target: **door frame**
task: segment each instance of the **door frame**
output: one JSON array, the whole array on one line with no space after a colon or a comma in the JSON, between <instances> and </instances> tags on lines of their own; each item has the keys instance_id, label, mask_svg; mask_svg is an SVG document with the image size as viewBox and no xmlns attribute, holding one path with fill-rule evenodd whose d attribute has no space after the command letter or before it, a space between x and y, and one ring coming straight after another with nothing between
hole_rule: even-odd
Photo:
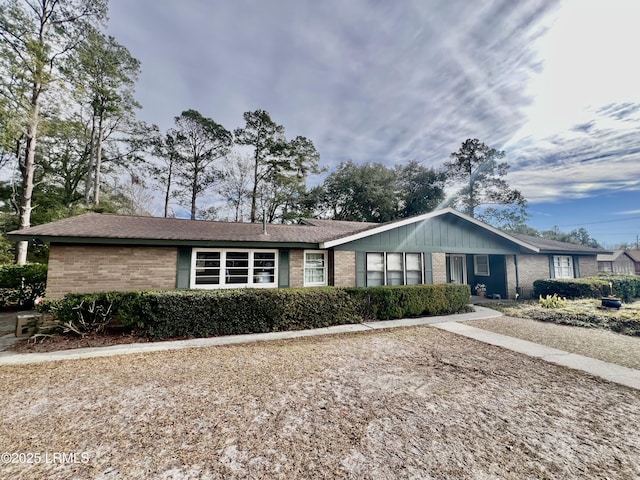
<instances>
[{"instance_id":1,"label":"door frame","mask_svg":"<svg viewBox=\"0 0 640 480\"><path fill-rule=\"evenodd\" d=\"M447 254L448 261L449 267L447 273L449 283L467 284L467 275L466 254ZM454 258L460 259L460 263L462 267L462 277L461 282L454 282Z\"/></svg>"}]
</instances>

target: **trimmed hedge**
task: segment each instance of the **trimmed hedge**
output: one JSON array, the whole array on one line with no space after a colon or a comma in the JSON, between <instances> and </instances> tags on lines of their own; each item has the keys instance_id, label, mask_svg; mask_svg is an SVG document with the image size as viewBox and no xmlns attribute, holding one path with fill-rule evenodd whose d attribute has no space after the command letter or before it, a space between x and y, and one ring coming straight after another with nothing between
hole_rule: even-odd
<instances>
[{"instance_id":1,"label":"trimmed hedge","mask_svg":"<svg viewBox=\"0 0 640 480\"><path fill-rule=\"evenodd\" d=\"M640 277L636 276L611 276L588 277L573 279L558 279L536 280L533 285L534 287L534 297L552 295L556 294L561 297L572 299L573 298L598 298L606 296L614 295L620 298L624 301L628 301L634 298L640 297Z\"/></svg>"},{"instance_id":2,"label":"trimmed hedge","mask_svg":"<svg viewBox=\"0 0 640 480\"><path fill-rule=\"evenodd\" d=\"M422 285L402 287L347 288L328 287L297 289L268 289L198 290L184 290L153 292L110 292L90 294L68 294L63 299L46 301L42 309L52 312L60 324L77 319L79 306L98 305L106 309L110 307L119 325L154 339L164 339L176 337L201 337L307 329L362 322L363 319L382 320L417 316L446 314L463 311L469 300L470 291L467 285Z\"/></svg>"},{"instance_id":3,"label":"trimmed hedge","mask_svg":"<svg viewBox=\"0 0 640 480\"><path fill-rule=\"evenodd\" d=\"M419 285L411 286L351 288L346 289L356 301L359 315L366 320L384 320L410 317L444 315L463 311L469 302L470 296L470 289L469 285L445 284Z\"/></svg>"},{"instance_id":4,"label":"trimmed hedge","mask_svg":"<svg viewBox=\"0 0 640 480\"><path fill-rule=\"evenodd\" d=\"M13 305L28 308L32 307L36 298L44 296L45 292L47 275L47 264L29 263L31 264L20 265L10 264L0 265L0 308Z\"/></svg>"}]
</instances>

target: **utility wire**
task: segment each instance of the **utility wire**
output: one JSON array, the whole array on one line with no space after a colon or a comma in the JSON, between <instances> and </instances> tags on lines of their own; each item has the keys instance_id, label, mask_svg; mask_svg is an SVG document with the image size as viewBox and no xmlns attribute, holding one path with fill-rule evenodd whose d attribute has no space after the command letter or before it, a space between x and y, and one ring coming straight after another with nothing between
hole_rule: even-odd
<instances>
[{"instance_id":1,"label":"utility wire","mask_svg":"<svg viewBox=\"0 0 640 480\"><path fill-rule=\"evenodd\" d=\"M636 217L630 217L621 219L613 220L600 221L576 224L562 225L557 226L560 228L575 226L589 225L607 223L617 222L624 221L639 219L640 219L640 215Z\"/></svg>"}]
</instances>

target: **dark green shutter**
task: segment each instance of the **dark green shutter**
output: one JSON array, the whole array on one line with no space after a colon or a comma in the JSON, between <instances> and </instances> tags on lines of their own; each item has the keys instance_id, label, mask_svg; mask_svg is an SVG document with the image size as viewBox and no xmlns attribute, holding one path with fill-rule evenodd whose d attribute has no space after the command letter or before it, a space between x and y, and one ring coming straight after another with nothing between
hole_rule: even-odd
<instances>
[{"instance_id":1,"label":"dark green shutter","mask_svg":"<svg viewBox=\"0 0 640 480\"><path fill-rule=\"evenodd\" d=\"M176 285L176 289L186 289L190 288L191 260L192 248L179 247L177 253L177 262Z\"/></svg>"},{"instance_id":2,"label":"dark green shutter","mask_svg":"<svg viewBox=\"0 0 640 480\"><path fill-rule=\"evenodd\" d=\"M356 286L361 287L366 287L366 253L358 251L356 253Z\"/></svg>"},{"instance_id":3,"label":"dark green shutter","mask_svg":"<svg viewBox=\"0 0 640 480\"><path fill-rule=\"evenodd\" d=\"M290 284L290 261L289 250L279 250L278 265L278 288L288 288Z\"/></svg>"}]
</instances>

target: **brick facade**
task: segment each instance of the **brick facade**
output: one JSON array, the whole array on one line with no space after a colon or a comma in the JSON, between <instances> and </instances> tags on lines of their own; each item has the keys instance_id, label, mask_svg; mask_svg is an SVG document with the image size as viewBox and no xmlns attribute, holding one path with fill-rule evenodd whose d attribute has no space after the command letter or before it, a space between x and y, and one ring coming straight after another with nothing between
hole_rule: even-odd
<instances>
[{"instance_id":1,"label":"brick facade","mask_svg":"<svg viewBox=\"0 0 640 480\"><path fill-rule=\"evenodd\" d=\"M84 246L72 245L55 245L51 246L49 257L49 270L46 294L48 298L59 298L68 293L88 293L102 291L119 291L160 289L174 289L176 285L177 250L173 247L151 247L137 246L133 247L89 245Z\"/></svg>"},{"instance_id":2,"label":"brick facade","mask_svg":"<svg viewBox=\"0 0 640 480\"><path fill-rule=\"evenodd\" d=\"M355 251L334 251L334 285L340 287L356 287L356 255Z\"/></svg>"},{"instance_id":3,"label":"brick facade","mask_svg":"<svg viewBox=\"0 0 640 480\"><path fill-rule=\"evenodd\" d=\"M290 282L289 286L292 288L299 288L304 286L304 250L290 250L290 254L289 259L290 264L289 268L290 272Z\"/></svg>"},{"instance_id":4,"label":"brick facade","mask_svg":"<svg viewBox=\"0 0 640 480\"><path fill-rule=\"evenodd\" d=\"M533 281L541 279L546 279L550 278L549 256L545 255L532 255L522 254L517 256L518 268L518 273L519 283L522 288L522 299L528 299L532 298L533 290ZM508 290L511 299L515 292L515 270L513 277L508 276L509 283ZM510 262L513 262L512 257Z\"/></svg>"},{"instance_id":5,"label":"brick facade","mask_svg":"<svg viewBox=\"0 0 640 480\"><path fill-rule=\"evenodd\" d=\"M432 265L432 282L435 284L440 284L447 283L446 258L446 253L431 253Z\"/></svg>"},{"instance_id":6,"label":"brick facade","mask_svg":"<svg viewBox=\"0 0 640 480\"><path fill-rule=\"evenodd\" d=\"M551 278L550 264L548 255L524 255L522 254L517 256L518 268L518 276L519 284L522 289L522 299L530 299L533 295L533 283L537 280ZM598 270L596 256L577 256L579 268L579 277L586 277L597 276ZM508 298L514 298L516 291L516 280L514 257L510 255L506 257L507 283Z\"/></svg>"},{"instance_id":7,"label":"brick facade","mask_svg":"<svg viewBox=\"0 0 640 480\"><path fill-rule=\"evenodd\" d=\"M598 272L597 257L595 256L579 256L579 267L580 277L588 277L597 276Z\"/></svg>"}]
</instances>

